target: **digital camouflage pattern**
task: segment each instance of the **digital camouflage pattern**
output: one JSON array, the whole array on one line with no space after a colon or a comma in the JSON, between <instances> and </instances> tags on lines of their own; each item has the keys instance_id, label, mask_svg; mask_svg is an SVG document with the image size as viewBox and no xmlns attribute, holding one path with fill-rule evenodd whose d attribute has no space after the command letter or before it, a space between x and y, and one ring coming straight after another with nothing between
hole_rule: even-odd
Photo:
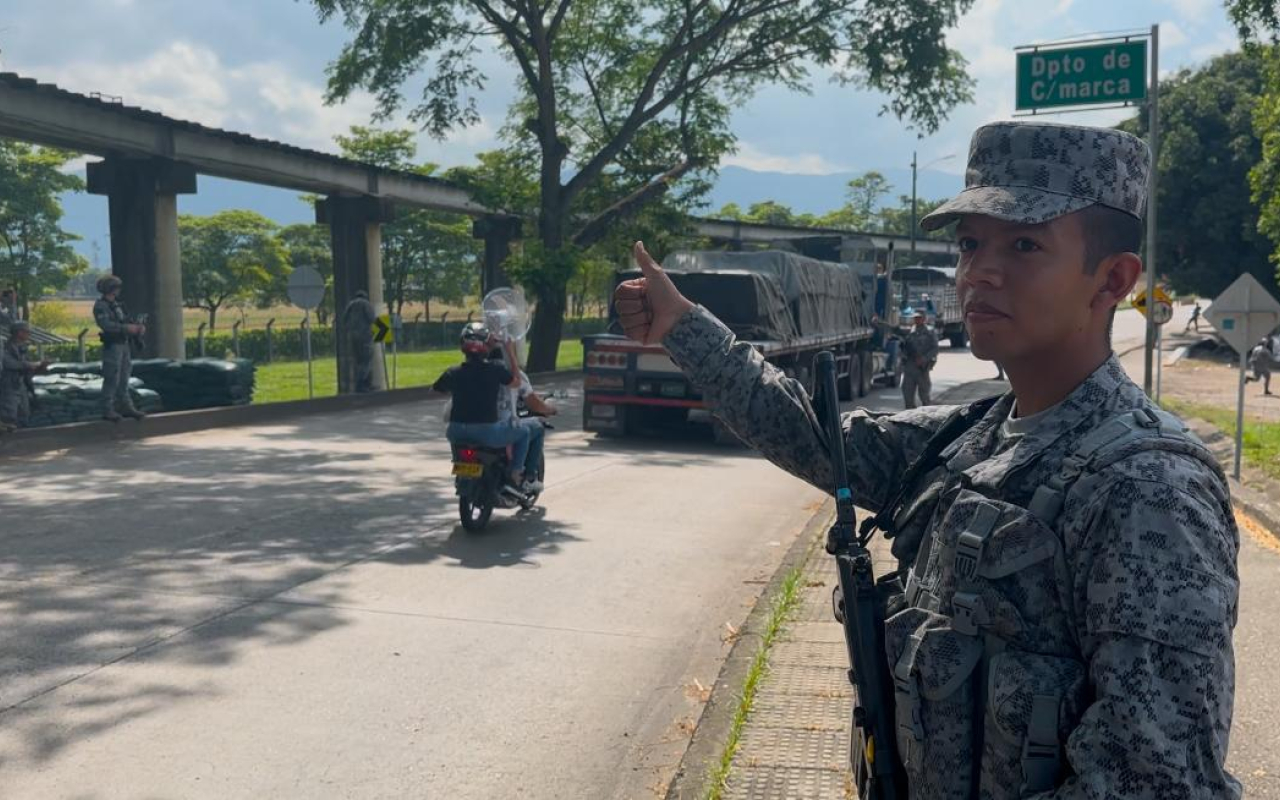
<instances>
[{"instance_id":1,"label":"digital camouflage pattern","mask_svg":"<svg viewBox=\"0 0 1280 800\"><path fill-rule=\"evenodd\" d=\"M1110 129L1047 123L1000 122L980 127L972 138L964 190L921 220L921 227L928 231L946 226L963 214L980 214L1011 222L1035 225L1098 203L1141 218L1144 208L1151 157L1146 144L1136 136Z\"/></svg>"},{"instance_id":2,"label":"digital camouflage pattern","mask_svg":"<svg viewBox=\"0 0 1280 800\"><path fill-rule=\"evenodd\" d=\"M898 517L892 553L915 574L886 625L887 659L895 678L899 750L907 766L911 800L1012 800L1016 798L1167 800L1239 798L1240 786L1225 770L1234 688L1233 630L1237 615L1239 542L1225 478L1202 446L1180 432L1161 439L1159 449L1128 448L1117 462L1082 476L1050 523L1030 511L1037 488L1052 482L1092 431L1131 411L1155 417L1148 400L1112 357L1021 438L999 435L1014 399L1006 395L978 423L943 452L944 463L921 479ZM822 427L804 390L699 307L683 317L663 344L728 428L779 466L827 492L834 488ZM843 417L850 478L860 506L879 509L915 456L958 407L932 407L889 415L857 410Z\"/></svg>"}]
</instances>

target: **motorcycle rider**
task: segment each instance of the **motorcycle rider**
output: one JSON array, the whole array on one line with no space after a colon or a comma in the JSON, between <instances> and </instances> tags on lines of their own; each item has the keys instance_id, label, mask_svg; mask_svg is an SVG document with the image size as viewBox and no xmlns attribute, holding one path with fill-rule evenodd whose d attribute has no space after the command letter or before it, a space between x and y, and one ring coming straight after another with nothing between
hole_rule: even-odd
<instances>
[{"instance_id":1,"label":"motorcycle rider","mask_svg":"<svg viewBox=\"0 0 1280 800\"><path fill-rule=\"evenodd\" d=\"M453 402L446 434L452 444L468 443L490 448L504 448L511 444L512 452L509 478L513 487L529 493L525 479L525 466L529 449L530 431L526 426L513 426L498 416L498 392L500 388L518 389L520 382L511 345L506 346L508 357L507 364L493 363L486 358L491 348L492 334L483 323L473 322L466 325L461 332L460 347L465 356L464 363L448 368L433 385L433 391L452 394Z\"/></svg>"}]
</instances>

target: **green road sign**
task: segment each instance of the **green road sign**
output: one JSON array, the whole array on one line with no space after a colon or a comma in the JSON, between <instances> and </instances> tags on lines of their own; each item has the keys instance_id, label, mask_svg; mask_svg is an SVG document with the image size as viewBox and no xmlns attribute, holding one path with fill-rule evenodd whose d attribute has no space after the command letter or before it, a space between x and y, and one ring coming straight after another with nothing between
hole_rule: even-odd
<instances>
[{"instance_id":1,"label":"green road sign","mask_svg":"<svg viewBox=\"0 0 1280 800\"><path fill-rule=\"evenodd\" d=\"M1060 107L1123 103L1143 100L1146 95L1147 41L1139 41L1022 51L1017 52L1017 110L1036 110Z\"/></svg>"}]
</instances>

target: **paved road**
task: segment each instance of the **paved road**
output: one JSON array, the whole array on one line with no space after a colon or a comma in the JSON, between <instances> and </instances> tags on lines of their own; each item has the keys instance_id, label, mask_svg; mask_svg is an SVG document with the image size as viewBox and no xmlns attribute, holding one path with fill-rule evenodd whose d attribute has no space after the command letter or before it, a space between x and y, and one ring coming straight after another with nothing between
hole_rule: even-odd
<instances>
[{"instance_id":1,"label":"paved road","mask_svg":"<svg viewBox=\"0 0 1280 800\"><path fill-rule=\"evenodd\" d=\"M578 382L566 380L568 423L550 439L546 512L519 520L500 512L489 533L472 537L457 527L438 403L301 419L295 424L208 432L144 441L112 451L92 446L0 469L0 628L0 782L3 798L402 797L649 797L670 776L723 657L726 623L738 624L817 503L821 494L744 452L674 441L605 442L577 431ZM934 378L937 391L995 373L964 350L943 349ZM901 408L898 392L881 388L866 403L879 409Z\"/></svg>"},{"instance_id":2,"label":"paved road","mask_svg":"<svg viewBox=\"0 0 1280 800\"><path fill-rule=\"evenodd\" d=\"M295 424L204 432L132 443L115 451L91 446L0 469L0 747L0 795L5 798L510 797L565 798L652 797L674 769L725 653L726 623L738 625L821 498L820 493L745 452L686 442L597 440L576 429L579 383L568 379L566 424L550 438L546 512L518 520L501 511L483 536L468 535L457 526L438 403L301 419ZM940 388L991 372L964 351L944 351L937 375ZM896 393L884 389L870 404L900 408Z\"/></svg>"}]
</instances>

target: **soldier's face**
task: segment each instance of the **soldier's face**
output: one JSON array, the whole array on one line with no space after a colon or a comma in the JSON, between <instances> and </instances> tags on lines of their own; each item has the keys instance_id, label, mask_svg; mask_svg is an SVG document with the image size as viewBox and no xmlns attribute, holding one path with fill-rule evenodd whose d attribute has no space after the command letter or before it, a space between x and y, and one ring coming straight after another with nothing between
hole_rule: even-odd
<instances>
[{"instance_id":1,"label":"soldier's face","mask_svg":"<svg viewBox=\"0 0 1280 800\"><path fill-rule=\"evenodd\" d=\"M957 288L973 353L980 358L1010 361L1037 355L1049 355L1063 347L1077 347L1090 338L1096 325L1093 307L1095 277L1084 273L1085 245L1076 216L1069 215L1036 225L1017 224L978 215L967 215L961 219L956 234L961 253L957 273Z\"/></svg>"}]
</instances>

